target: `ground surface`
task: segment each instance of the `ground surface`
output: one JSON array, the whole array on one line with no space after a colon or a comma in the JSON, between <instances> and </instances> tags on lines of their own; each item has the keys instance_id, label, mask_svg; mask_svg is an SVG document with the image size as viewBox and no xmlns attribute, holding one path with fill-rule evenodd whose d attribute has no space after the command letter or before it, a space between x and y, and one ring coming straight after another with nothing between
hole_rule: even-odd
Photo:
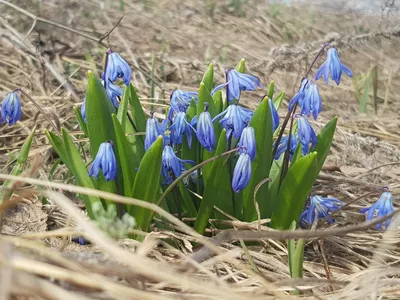
<instances>
[{"instance_id":1,"label":"ground surface","mask_svg":"<svg viewBox=\"0 0 400 300\"><path fill-rule=\"evenodd\" d=\"M315 192L336 197L348 202L362 198L340 213L335 226L356 224L364 220L358 209L377 198L383 185L389 185L397 200L399 195L400 95L400 23L397 13L388 8L364 12L346 3L332 7L321 1L293 6L270 4L265 1L177 1L11 1L15 8L0 2L0 98L15 87L22 87L49 113L61 124L75 131L78 127L72 121L72 106L81 104L84 97L86 73L90 69L100 74L106 45L120 52L134 68L133 82L138 89L144 105L152 100L150 75L153 54L155 59L155 96L157 102L168 102L171 89L196 90L208 63L213 62L217 69L216 80L223 82L225 68L232 67L244 57L249 71L261 78L264 88L251 96L244 94L240 103L253 108L264 94L269 81L274 79L277 91L287 91L286 104L297 90L300 80L315 55L326 41L330 40L339 48L342 61L351 68L356 76L365 75L373 66L377 66L378 73L377 112L372 104L372 88L366 113L361 113L351 80L345 77L339 87L320 85L325 107L314 127L319 128L333 116L339 115L339 127L331 154L315 188ZM283 244L267 238L249 249L252 259L245 255L241 246L225 245L228 255L218 259L218 264L209 263L191 271L190 276L171 267L182 260L182 254L191 253L191 235L151 233L141 247L141 255L134 257L131 251L137 245L130 241L120 241L126 250L122 253L92 229L85 230L93 230L94 240L101 240L98 246L80 247L74 244L67 245L50 235L46 241L55 251L47 253L36 243L2 236L1 262L10 261L13 268L3 267L1 275L15 278L10 293L20 294L18 287L24 287L28 294L50 299L71 299L73 293L83 294L90 299L109 298L114 294L119 299L144 299L195 298L232 299L250 297L288 298L283 292L290 285L286 251ZM309 297L313 294L325 299L365 299L367 295L398 298L399 250L394 233L368 230L341 237L317 238L309 239L306 251L305 280L297 282ZM46 179L50 168L51 153L43 132L51 127L28 101L24 100L22 121L11 127L0 125L0 166L3 173L8 173L9 153L16 153L34 124L39 125L30 159L41 157L45 163L32 171L39 179ZM70 234L67 219L58 206L42 206L38 200L32 205L31 197L4 217L3 234L18 235L37 232L31 239L44 237L46 228L60 227L66 236ZM137 262L118 268L114 259L124 254ZM173 247L153 248L155 239L173 241ZM124 13L126 14L114 31L102 41L104 46L97 43L117 22ZM48 276L57 279L54 283L46 281L35 275ZM66 26L67 30L53 25L51 21ZM147 274L143 268L147 264L153 267ZM237 228L249 228L244 224L232 224ZM283 117L286 112L285 104L280 113ZM336 280L327 285L325 279ZM263 277L253 271L259 270Z\"/></svg>"}]
</instances>

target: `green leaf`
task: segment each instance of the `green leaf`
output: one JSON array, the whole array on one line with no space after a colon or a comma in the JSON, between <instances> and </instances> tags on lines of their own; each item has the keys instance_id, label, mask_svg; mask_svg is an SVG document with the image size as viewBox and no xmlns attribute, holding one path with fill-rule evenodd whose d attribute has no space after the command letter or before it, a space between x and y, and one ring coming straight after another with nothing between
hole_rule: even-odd
<instances>
[{"instance_id":1,"label":"green leaf","mask_svg":"<svg viewBox=\"0 0 400 300\"><path fill-rule=\"evenodd\" d=\"M71 170L72 170L71 164L70 164L66 150L63 142L61 138L57 135L51 132L47 131L45 132L48 138L54 149L60 158L70 171Z\"/></svg>"},{"instance_id":2,"label":"green leaf","mask_svg":"<svg viewBox=\"0 0 400 300\"><path fill-rule=\"evenodd\" d=\"M180 193L182 197L182 204L184 208L188 213L188 216L191 217L195 218L197 215L197 211L195 207L191 197L183 181L179 181L178 186Z\"/></svg>"},{"instance_id":3,"label":"green leaf","mask_svg":"<svg viewBox=\"0 0 400 300\"><path fill-rule=\"evenodd\" d=\"M163 140L161 135L151 146L145 154L140 165L134 181L133 189L132 193L133 197L142 200L152 203L156 201L159 190L159 184L161 173L161 169L163 146ZM138 227L147 232L153 215L153 212L144 208L131 206L128 209L129 214L135 218Z\"/></svg>"},{"instance_id":4,"label":"green leaf","mask_svg":"<svg viewBox=\"0 0 400 300\"><path fill-rule=\"evenodd\" d=\"M268 98L272 100L273 99L274 91L274 82L275 81L271 80L269 86L268 85L268 90L267 94Z\"/></svg>"},{"instance_id":5,"label":"green leaf","mask_svg":"<svg viewBox=\"0 0 400 300\"><path fill-rule=\"evenodd\" d=\"M195 224L195 230L201 234L203 234L207 226L210 217L212 213L214 204L216 204L218 191L218 187L220 183L220 175L224 165L226 163L227 157L220 157L212 162L210 172L214 176L210 176L205 182L205 186L203 196L197 216ZM225 129L222 131L216 148L215 155L219 155L225 152L226 144L226 133Z\"/></svg>"},{"instance_id":6,"label":"green leaf","mask_svg":"<svg viewBox=\"0 0 400 300\"><path fill-rule=\"evenodd\" d=\"M146 116L143 109L139 99L137 95L136 90L132 84L130 84L130 90L131 94L130 101L131 114L132 118L135 128L134 127L135 132L140 133L138 132L144 133L146 130ZM143 145L144 145L144 138L145 137L141 136L137 138L140 139Z\"/></svg>"},{"instance_id":7,"label":"green leaf","mask_svg":"<svg viewBox=\"0 0 400 300\"><path fill-rule=\"evenodd\" d=\"M130 102L131 94L130 89L129 87L125 87L121 102L120 103L118 108L117 117L118 120L121 125L121 126L124 131L126 127L127 115L128 109L128 105Z\"/></svg>"},{"instance_id":8,"label":"green leaf","mask_svg":"<svg viewBox=\"0 0 400 300\"><path fill-rule=\"evenodd\" d=\"M94 159L98 151L101 144L110 140L114 142L114 152L117 152L115 141L115 133L111 116L115 111L115 110L104 87L101 82L90 70L88 73L88 84L86 96L86 114L88 133L92 158ZM96 181L96 185L98 189L109 192L114 193L117 191L115 181L106 181L102 173L101 172ZM123 179L121 176L117 176L118 187L123 191ZM118 174L121 174L119 161L117 161Z\"/></svg>"},{"instance_id":9,"label":"green leaf","mask_svg":"<svg viewBox=\"0 0 400 300\"><path fill-rule=\"evenodd\" d=\"M273 98L273 102L276 109L279 110L280 107L283 102L285 94L286 93L282 92L274 99Z\"/></svg>"},{"instance_id":10,"label":"green leaf","mask_svg":"<svg viewBox=\"0 0 400 300\"><path fill-rule=\"evenodd\" d=\"M315 175L317 172L317 152L313 152L297 160L289 169L282 183L279 191L277 197L278 204L277 209L273 212L271 220L271 227L275 229L287 229L293 220L298 220L303 209L305 202L315 180Z\"/></svg>"},{"instance_id":11,"label":"green leaf","mask_svg":"<svg viewBox=\"0 0 400 300\"><path fill-rule=\"evenodd\" d=\"M74 105L73 110L79 124L80 128L84 133L85 136L88 136L88 133L87 126L81 114L81 111L75 106Z\"/></svg>"},{"instance_id":12,"label":"green leaf","mask_svg":"<svg viewBox=\"0 0 400 300\"><path fill-rule=\"evenodd\" d=\"M204 74L202 80L203 83L204 81L205 86L208 90L210 93L212 90L212 89L214 78L214 70L212 62L208 67L207 71Z\"/></svg>"},{"instance_id":13,"label":"green leaf","mask_svg":"<svg viewBox=\"0 0 400 300\"><path fill-rule=\"evenodd\" d=\"M254 204L254 195L255 187L262 181L269 177L272 158L273 130L271 111L270 110L268 97L265 97L256 110L250 122L250 126L254 127L256 143L256 155L254 160L252 163L252 175L248 185L243 192L243 215L244 221L252 221L256 219L256 210ZM266 199L268 191L268 182L266 182L257 190L256 202L257 200L262 215L264 214L268 206L268 199Z\"/></svg>"},{"instance_id":14,"label":"green leaf","mask_svg":"<svg viewBox=\"0 0 400 300\"><path fill-rule=\"evenodd\" d=\"M268 200L268 205L266 205L266 209L262 217L265 218L271 218L273 211L276 209L277 205L277 196L279 189L279 185L282 172L283 159L283 155L282 154L279 160L274 160L272 164L269 177L271 180L268 187L268 191L266 199L267 202Z\"/></svg>"},{"instance_id":15,"label":"green leaf","mask_svg":"<svg viewBox=\"0 0 400 300\"><path fill-rule=\"evenodd\" d=\"M217 114L221 113L224 109L224 105L223 101L222 92L221 90L218 90L213 96L214 103L216 108Z\"/></svg>"},{"instance_id":16,"label":"green leaf","mask_svg":"<svg viewBox=\"0 0 400 300\"><path fill-rule=\"evenodd\" d=\"M134 182L136 173L135 169L134 156L132 149L129 144L123 129L116 116L112 114L113 124L115 129L116 141L116 157L119 162L121 167L118 176L123 178L123 194L127 197L132 197L132 183Z\"/></svg>"},{"instance_id":17,"label":"green leaf","mask_svg":"<svg viewBox=\"0 0 400 300\"><path fill-rule=\"evenodd\" d=\"M241 73L245 73L245 60L243 57L240 62L236 65L235 69L239 72Z\"/></svg>"},{"instance_id":18,"label":"green leaf","mask_svg":"<svg viewBox=\"0 0 400 300\"><path fill-rule=\"evenodd\" d=\"M313 180L314 182L317 178L329 153L332 142L336 128L337 124L338 117L334 117L331 121L328 122L317 136L317 143L313 151L317 152L318 154L316 161L316 170L317 170L316 174L314 174Z\"/></svg>"},{"instance_id":19,"label":"green leaf","mask_svg":"<svg viewBox=\"0 0 400 300\"><path fill-rule=\"evenodd\" d=\"M305 240L303 239L299 239L296 245L296 241L292 239L288 241L289 266L290 270L291 278L302 278L303 276L303 268L304 252ZM291 230L295 230L297 222L293 220L289 229Z\"/></svg>"},{"instance_id":20,"label":"green leaf","mask_svg":"<svg viewBox=\"0 0 400 300\"><path fill-rule=\"evenodd\" d=\"M197 120L199 120L200 113L204 111L204 103L208 102L208 112L210 113L211 117L215 117L217 114L217 110L214 104L213 98L203 82L201 81L198 95L197 114ZM204 180L207 181L209 174L210 176L211 165L209 164L203 167L202 171ZM202 153L202 161L203 161L212 157L214 152L209 152L203 148ZM214 128L217 139L221 131L221 129L217 121L214 124Z\"/></svg>"},{"instance_id":21,"label":"green leaf","mask_svg":"<svg viewBox=\"0 0 400 300\"><path fill-rule=\"evenodd\" d=\"M20 165L24 165L26 162L28 158L29 153L31 148L32 141L36 131L36 124L27 138L24 142L22 146L18 156L17 161Z\"/></svg>"},{"instance_id":22,"label":"green leaf","mask_svg":"<svg viewBox=\"0 0 400 300\"><path fill-rule=\"evenodd\" d=\"M17 160L15 165L11 171L10 175L16 176L21 174L24 170L26 166L26 164L31 147L32 142L36 131L36 125L35 125L32 130L30 134L23 144L17 158L15 159ZM0 203L4 200L9 198L12 194L12 192L8 192L0 190ZM9 186L11 181L7 179L8 180L5 180L2 186L4 187L8 187Z\"/></svg>"},{"instance_id":23,"label":"green leaf","mask_svg":"<svg viewBox=\"0 0 400 300\"><path fill-rule=\"evenodd\" d=\"M94 189L93 184L88 174L85 164L67 131L63 127L62 132L62 138L64 143L65 151L70 166L70 170L74 175L78 185L88 188ZM83 200L88 214L90 218L94 218L92 211L92 205L96 202L100 202L99 198L95 196L82 195Z\"/></svg>"},{"instance_id":24,"label":"green leaf","mask_svg":"<svg viewBox=\"0 0 400 300\"><path fill-rule=\"evenodd\" d=\"M115 137L112 119L110 115L116 112L104 88L99 79L95 77L93 73L89 71L88 74L88 84L86 96L86 110L87 126L89 138L92 157L94 158L98 151L100 144L110 140L114 141Z\"/></svg>"}]
</instances>

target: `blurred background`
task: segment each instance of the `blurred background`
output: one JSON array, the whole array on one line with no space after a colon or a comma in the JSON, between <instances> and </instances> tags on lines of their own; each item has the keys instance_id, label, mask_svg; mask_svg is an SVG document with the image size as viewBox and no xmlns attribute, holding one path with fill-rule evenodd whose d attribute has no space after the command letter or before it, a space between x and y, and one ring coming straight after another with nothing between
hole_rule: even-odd
<instances>
[{"instance_id":1,"label":"blurred background","mask_svg":"<svg viewBox=\"0 0 400 300\"><path fill-rule=\"evenodd\" d=\"M90 1L66 0L32 1L22 0L10 1L0 0L0 97L17 87L22 87L60 122L71 129L78 129L73 121L72 106L81 104L85 95L86 74L89 69L101 75L107 46L121 53L133 68L133 81L145 106L152 102L168 102L170 93L174 88L197 90L202 75L210 61L216 65L216 80L223 82L225 68L234 67L241 58L246 58L247 72L259 76L264 88L241 99L243 105L254 107L265 93L269 80L274 80L278 91L286 91L286 104L297 90L301 79L315 55L324 43L329 41L338 48L342 61L353 70L354 78L343 80L341 86L321 85L324 107L320 125L335 115L339 115L339 129L330 162L340 165L354 165L365 168L399 159L399 139L400 35L399 0L344 1L308 0L287 1L268 0L194 0ZM11 128L0 124L0 154L18 149L35 122L42 132L48 125L29 102L24 101L22 122ZM37 151L49 149L45 137L39 135L36 142L44 146Z\"/></svg>"}]
</instances>

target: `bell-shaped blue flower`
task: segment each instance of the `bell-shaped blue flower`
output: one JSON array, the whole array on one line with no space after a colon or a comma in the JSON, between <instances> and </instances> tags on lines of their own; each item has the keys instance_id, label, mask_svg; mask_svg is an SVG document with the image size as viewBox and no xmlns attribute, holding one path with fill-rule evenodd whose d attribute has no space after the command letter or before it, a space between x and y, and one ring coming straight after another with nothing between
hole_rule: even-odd
<instances>
[{"instance_id":1,"label":"bell-shaped blue flower","mask_svg":"<svg viewBox=\"0 0 400 300\"><path fill-rule=\"evenodd\" d=\"M306 88L305 95L305 96L301 104L300 103L301 110L300 114L310 116L311 111L314 119L315 120L316 120L322 109L322 100L319 91L318 85L312 82L313 81L308 81L308 84Z\"/></svg>"},{"instance_id":2,"label":"bell-shaped blue flower","mask_svg":"<svg viewBox=\"0 0 400 300\"><path fill-rule=\"evenodd\" d=\"M115 82L118 78L122 78L122 79L125 84L125 85L129 86L132 72L130 67L128 63L116 52L112 52L109 48L107 51L107 62L105 74L105 78L111 81L111 82ZM109 84L107 81L107 85Z\"/></svg>"},{"instance_id":3,"label":"bell-shaped blue flower","mask_svg":"<svg viewBox=\"0 0 400 300\"><path fill-rule=\"evenodd\" d=\"M307 154L309 152L310 148L310 142L311 144L311 148L312 150L315 146L317 142L317 138L315 132L309 122L307 118L301 116L298 120L298 136L299 140L302 145L302 151L303 155Z\"/></svg>"},{"instance_id":4,"label":"bell-shaped blue flower","mask_svg":"<svg viewBox=\"0 0 400 300\"><path fill-rule=\"evenodd\" d=\"M268 99L270 109L272 117L273 125L273 129L274 133L275 131L278 127L280 122L278 113L272 100L270 99Z\"/></svg>"},{"instance_id":5,"label":"bell-shaped blue flower","mask_svg":"<svg viewBox=\"0 0 400 300\"><path fill-rule=\"evenodd\" d=\"M16 122L20 120L21 116L21 102L19 97L17 93L15 92L11 92L6 95L6 96L2 103L1 108L1 123L6 122L8 122L9 127L10 126L16 123Z\"/></svg>"},{"instance_id":6,"label":"bell-shaped blue flower","mask_svg":"<svg viewBox=\"0 0 400 300\"><path fill-rule=\"evenodd\" d=\"M172 91L170 95L170 109L168 113L168 117L172 122L172 119L174 115L174 113L182 112L186 112L193 98L194 98L196 102L198 98L198 93L196 92L183 91L179 89L175 89L177 90Z\"/></svg>"},{"instance_id":7,"label":"bell-shaped blue flower","mask_svg":"<svg viewBox=\"0 0 400 300\"><path fill-rule=\"evenodd\" d=\"M288 111L292 110L293 107L297 102L301 110L300 114L310 116L311 111L315 120L320 113L322 109L322 100L320 95L318 86L310 80L304 78L302 81L301 86L299 90L296 95L292 98L289 104Z\"/></svg>"},{"instance_id":8,"label":"bell-shaped blue flower","mask_svg":"<svg viewBox=\"0 0 400 300\"><path fill-rule=\"evenodd\" d=\"M245 153L241 153L238 159L234 169L232 183L232 188L235 193L237 193L245 188L248 184L249 183L252 171L251 162L251 158L249 154Z\"/></svg>"},{"instance_id":9,"label":"bell-shaped blue flower","mask_svg":"<svg viewBox=\"0 0 400 300\"><path fill-rule=\"evenodd\" d=\"M240 147L239 152L242 153L247 153L250 157L251 161L253 161L255 157L256 153L256 144L254 128L250 126L247 126L242 132L238 145Z\"/></svg>"},{"instance_id":10,"label":"bell-shaped blue flower","mask_svg":"<svg viewBox=\"0 0 400 300\"><path fill-rule=\"evenodd\" d=\"M392 194L388 191L384 191L381 195L377 201L371 206L360 210L361 213L365 213L367 212L366 220L371 222L375 215L375 211L377 214L377 218L382 217L394 211L393 202L393 198ZM390 219L386 221L385 228L387 229L390 224L391 220L392 219ZM379 223L376 227L377 229L381 229L382 227L382 223Z\"/></svg>"},{"instance_id":11,"label":"bell-shaped blue flower","mask_svg":"<svg viewBox=\"0 0 400 300\"><path fill-rule=\"evenodd\" d=\"M196 134L197 138L200 143L207 151L211 152L214 150L216 143L216 137L212 120L210 113L206 110L208 110L208 103L204 103L204 110L199 116L199 120L197 125Z\"/></svg>"},{"instance_id":12,"label":"bell-shaped blue flower","mask_svg":"<svg viewBox=\"0 0 400 300\"><path fill-rule=\"evenodd\" d=\"M106 180L106 181L115 180L117 176L117 164L114 152L113 147L112 141L107 141L101 144L94 160L91 167L89 172L89 176L94 176L97 180L100 169L101 169Z\"/></svg>"},{"instance_id":13,"label":"bell-shaped blue flower","mask_svg":"<svg viewBox=\"0 0 400 300\"><path fill-rule=\"evenodd\" d=\"M170 127L171 136L171 140L173 144L182 144L182 141L183 135L186 135L187 140L189 148L191 147L192 139L192 133L193 127L187 122L186 117L186 113L184 112L177 112Z\"/></svg>"},{"instance_id":14,"label":"bell-shaped blue flower","mask_svg":"<svg viewBox=\"0 0 400 300\"><path fill-rule=\"evenodd\" d=\"M182 173L182 171L186 170L185 163L195 164L195 162L190 160L183 160L177 157L172 147L168 145L166 145L163 150L162 157L162 167L161 171L164 178L166 179L165 184L171 181L171 179L179 177Z\"/></svg>"},{"instance_id":15,"label":"bell-shaped blue flower","mask_svg":"<svg viewBox=\"0 0 400 300\"><path fill-rule=\"evenodd\" d=\"M121 97L123 94L123 90L119 86L115 85L111 82L108 82L107 86L106 87L106 91L114 107L118 109L119 105L117 97ZM101 80L102 84L104 85L104 80Z\"/></svg>"},{"instance_id":16,"label":"bell-shaped blue flower","mask_svg":"<svg viewBox=\"0 0 400 300\"><path fill-rule=\"evenodd\" d=\"M308 84L309 80L305 78L302 79L301 85L298 91L289 102L288 110L291 111L296 103L297 103L301 106L302 103L305 96L305 91Z\"/></svg>"},{"instance_id":17,"label":"bell-shaped blue flower","mask_svg":"<svg viewBox=\"0 0 400 300\"><path fill-rule=\"evenodd\" d=\"M222 127L226 129L227 139L232 135L234 138L239 139L243 130L247 125L250 121L254 113L250 110L242 107L236 104L232 104L227 107L228 108L213 118L213 122L218 119L222 117L222 118L219 122L222 126Z\"/></svg>"},{"instance_id":18,"label":"bell-shaped blue flower","mask_svg":"<svg viewBox=\"0 0 400 300\"><path fill-rule=\"evenodd\" d=\"M327 218L329 223L333 223L334 220L329 216L329 213L336 211L345 204L343 202L335 198L324 198L320 196L312 196L309 207L302 212L299 223L302 224L307 224L312 225L317 217L319 219L323 218Z\"/></svg>"},{"instance_id":19,"label":"bell-shaped blue flower","mask_svg":"<svg viewBox=\"0 0 400 300\"><path fill-rule=\"evenodd\" d=\"M277 160L278 160L283 153L287 150L289 140L288 136L282 136L276 152L275 155L274 159ZM289 151L290 157L290 161L291 161L296 149L298 144L298 140L296 136L293 134L289 137L291 137L290 142L290 147Z\"/></svg>"},{"instance_id":20,"label":"bell-shaped blue flower","mask_svg":"<svg viewBox=\"0 0 400 300\"><path fill-rule=\"evenodd\" d=\"M150 118L147 120L146 125L146 134L144 144L146 152L147 151L153 143L157 140L158 136L162 134L159 122L157 119L153 117L153 112L150 112Z\"/></svg>"},{"instance_id":21,"label":"bell-shaped blue flower","mask_svg":"<svg viewBox=\"0 0 400 300\"><path fill-rule=\"evenodd\" d=\"M340 59L338 55L337 49L331 47L328 51L326 60L320 67L317 71L316 74L315 79L317 80L323 76L326 83L327 85L329 78L329 74L331 74L331 77L336 83L338 86L340 83L341 77L343 70L351 79L352 75L352 72L348 67L341 63Z\"/></svg>"},{"instance_id":22,"label":"bell-shaped blue flower","mask_svg":"<svg viewBox=\"0 0 400 300\"><path fill-rule=\"evenodd\" d=\"M233 102L235 100L239 100L240 98L241 91L254 91L257 87L261 88L261 84L259 78L252 75L246 74L241 73L234 69L226 70L227 91L227 98L229 102Z\"/></svg>"}]
</instances>

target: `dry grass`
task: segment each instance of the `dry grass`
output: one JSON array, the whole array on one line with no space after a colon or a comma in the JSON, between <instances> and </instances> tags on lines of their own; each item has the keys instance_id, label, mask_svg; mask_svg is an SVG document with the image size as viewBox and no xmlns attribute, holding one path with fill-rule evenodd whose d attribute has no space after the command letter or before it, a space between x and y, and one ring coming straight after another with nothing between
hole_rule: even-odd
<instances>
[{"instance_id":1,"label":"dry grass","mask_svg":"<svg viewBox=\"0 0 400 300\"><path fill-rule=\"evenodd\" d=\"M45 161L18 179L12 210L4 204L0 207L2 226L0 258L0 299L166 299L286 299L302 297L313 299L399 299L400 253L398 230L382 231L357 227L365 219L357 211L379 195L381 186L389 185L396 198L400 190L399 114L400 60L400 25L397 15L369 16L337 11L321 12L320 7L281 7L279 13L263 1L249 1L241 6L246 15L241 17L222 0L212 9L213 1L124 1L126 15L111 35L101 42L123 53L134 68L133 82L140 92L143 102L149 101L151 85L149 79L152 53L156 59L156 98L160 104L168 101L169 91L174 87L195 90L208 63L215 62L217 80L222 81L224 68L232 66L242 57L246 58L249 71L260 76L264 85L274 79L278 91L285 90L289 99L296 90L300 78L315 53L325 41L331 40L340 47L342 60L357 74L367 71L374 64L378 64L378 114L369 106L367 115L359 114L351 82L345 79L340 87L325 86L321 88L325 106L321 118L314 126L319 127L335 114L340 116L336 141L323 172L314 188L314 192L338 197L350 205L336 214L336 224L328 229L322 222L312 238L307 238L304 279L290 280L286 243L275 238L267 238L269 228L261 227L263 237L243 247L237 240L217 247L191 230L189 219L183 223L155 206L149 206L171 230L156 229L150 233L144 233L144 242L130 240L112 241L83 216L72 196L76 193L99 193L63 183L74 182L62 172L55 173L53 182L46 181L53 158L43 131L51 125L26 101L23 105L23 120L12 127L0 126L0 181L7 179L11 159L6 153L16 153L35 122L39 127L30 156ZM73 121L72 106L80 103L84 96L86 72L90 69L100 73L105 47L90 39L98 40L118 21L122 14L117 3L110 1L44 1L11 1L34 16L27 16L0 2L0 96L17 87L22 87L48 112L56 115L61 124L76 132L79 128ZM216 250L217 255L203 262L187 261L202 243ZM69 243L69 237L78 235L86 236L94 243L88 247ZM241 232L245 230L257 231L257 225L233 221L228 224ZM251 107L255 106L263 91L250 95L246 94L241 101ZM78 30L83 36L40 21L35 16ZM319 235L319 230L333 230L349 227L347 235L335 235L334 231ZM145 205L138 200L114 196L115 201ZM51 201L44 206L40 200L43 194ZM297 296L290 292L299 288L303 295ZM207 234L210 238L219 232L210 229ZM393 230L398 224L397 217L392 225Z\"/></svg>"}]
</instances>

